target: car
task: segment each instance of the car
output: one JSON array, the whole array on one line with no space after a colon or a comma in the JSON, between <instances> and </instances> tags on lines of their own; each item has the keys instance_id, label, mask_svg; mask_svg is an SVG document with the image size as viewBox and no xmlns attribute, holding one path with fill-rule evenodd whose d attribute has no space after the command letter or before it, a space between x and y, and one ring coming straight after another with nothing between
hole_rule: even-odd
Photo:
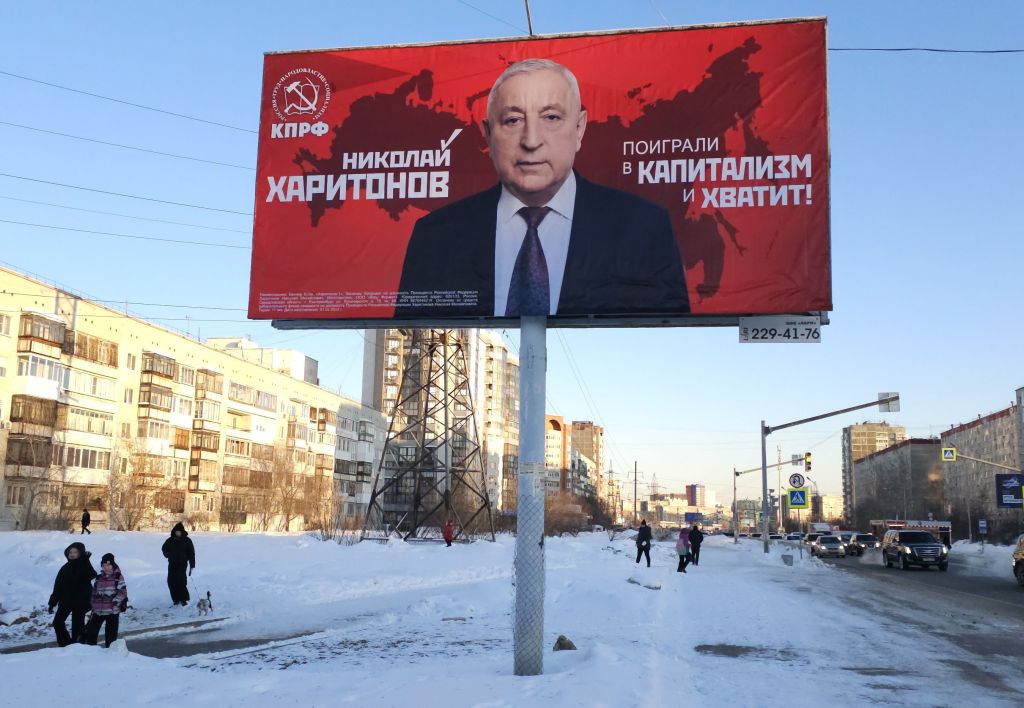
<instances>
[{"instance_id":1,"label":"car","mask_svg":"<svg viewBox=\"0 0 1024 708\"><path fill-rule=\"evenodd\" d=\"M873 534L861 533L855 533L847 544L847 550L849 555L853 555L862 556L866 550L872 550L881 546L877 539Z\"/></svg>"},{"instance_id":2,"label":"car","mask_svg":"<svg viewBox=\"0 0 1024 708\"><path fill-rule=\"evenodd\" d=\"M754 532L750 534L751 539L752 538L758 538L758 539L762 538L762 532Z\"/></svg>"},{"instance_id":3,"label":"car","mask_svg":"<svg viewBox=\"0 0 1024 708\"><path fill-rule=\"evenodd\" d=\"M846 557L846 548L838 536L832 535L822 535L811 544L811 552L812 556L823 557Z\"/></svg>"},{"instance_id":4,"label":"car","mask_svg":"<svg viewBox=\"0 0 1024 708\"><path fill-rule=\"evenodd\" d=\"M881 543L882 562L887 567L891 567L897 562L904 571L915 565L925 568L935 565L942 571L947 571L949 548L937 540L931 533L924 531L898 530L889 530L885 534Z\"/></svg>"},{"instance_id":5,"label":"car","mask_svg":"<svg viewBox=\"0 0 1024 708\"><path fill-rule=\"evenodd\" d=\"M851 537L856 533L852 531L842 531L835 533L840 539L843 544L849 544Z\"/></svg>"},{"instance_id":6,"label":"car","mask_svg":"<svg viewBox=\"0 0 1024 708\"><path fill-rule=\"evenodd\" d=\"M739 538L750 538L750 534L748 533L740 533L739 536Z\"/></svg>"},{"instance_id":7,"label":"car","mask_svg":"<svg viewBox=\"0 0 1024 708\"><path fill-rule=\"evenodd\" d=\"M1024 534L1019 536L1014 552L1012 555L1013 571L1019 585L1024 588Z\"/></svg>"},{"instance_id":8,"label":"car","mask_svg":"<svg viewBox=\"0 0 1024 708\"><path fill-rule=\"evenodd\" d=\"M810 532L805 535L803 540L805 544L812 544L825 534L818 532Z\"/></svg>"},{"instance_id":9,"label":"car","mask_svg":"<svg viewBox=\"0 0 1024 708\"><path fill-rule=\"evenodd\" d=\"M785 540L790 541L796 541L798 542L802 540L801 534L797 533L788 533Z\"/></svg>"},{"instance_id":10,"label":"car","mask_svg":"<svg viewBox=\"0 0 1024 708\"><path fill-rule=\"evenodd\" d=\"M772 533L773 534L769 534L769 539L772 540L783 540L784 538L782 534Z\"/></svg>"}]
</instances>

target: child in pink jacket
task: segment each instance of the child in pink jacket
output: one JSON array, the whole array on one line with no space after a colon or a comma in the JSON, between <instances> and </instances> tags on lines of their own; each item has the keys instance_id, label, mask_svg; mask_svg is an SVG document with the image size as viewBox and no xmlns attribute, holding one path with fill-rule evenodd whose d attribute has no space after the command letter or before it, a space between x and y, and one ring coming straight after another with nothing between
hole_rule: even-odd
<instances>
[{"instance_id":1,"label":"child in pink jacket","mask_svg":"<svg viewBox=\"0 0 1024 708\"><path fill-rule=\"evenodd\" d=\"M109 647L117 638L119 626L119 614L127 608L127 592L126 583L112 553L105 553L101 561L101 571L94 582L91 600L92 615L86 627L85 636L86 643L96 646L100 627L105 623L105 646Z\"/></svg>"}]
</instances>

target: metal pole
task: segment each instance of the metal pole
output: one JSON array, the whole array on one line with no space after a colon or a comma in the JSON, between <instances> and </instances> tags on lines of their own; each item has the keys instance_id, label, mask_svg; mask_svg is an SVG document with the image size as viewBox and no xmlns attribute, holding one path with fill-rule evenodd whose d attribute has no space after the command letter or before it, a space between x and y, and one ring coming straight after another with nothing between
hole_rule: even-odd
<instances>
[{"instance_id":1,"label":"metal pole","mask_svg":"<svg viewBox=\"0 0 1024 708\"><path fill-rule=\"evenodd\" d=\"M763 487L762 506L762 518L763 550L765 554L769 553L769 531L768 490L766 440L766 428L765 421L761 420L761 445L762 467L762 483Z\"/></svg>"},{"instance_id":2,"label":"metal pole","mask_svg":"<svg viewBox=\"0 0 1024 708\"><path fill-rule=\"evenodd\" d=\"M637 471L637 460L634 463L634 521L633 519L634 526L636 526L638 519L637 507L638 503L637 499L638 499Z\"/></svg>"},{"instance_id":3,"label":"metal pole","mask_svg":"<svg viewBox=\"0 0 1024 708\"><path fill-rule=\"evenodd\" d=\"M737 501L737 482L738 474L734 466L733 472L734 476L733 483L733 528L734 544L738 544L738 534Z\"/></svg>"},{"instance_id":4,"label":"metal pole","mask_svg":"<svg viewBox=\"0 0 1024 708\"><path fill-rule=\"evenodd\" d=\"M531 12L530 9L529 0L524 0L527 18L529 35L533 36L534 32L533 32Z\"/></svg>"},{"instance_id":5,"label":"metal pole","mask_svg":"<svg viewBox=\"0 0 1024 708\"><path fill-rule=\"evenodd\" d=\"M452 435L449 417L450 407L450 391L448 377L449 354L448 349L450 330L442 330L443 342L442 351L443 357L442 383L443 387L445 439L445 483L444 490L446 522L452 516L451 499L451 473L452 451Z\"/></svg>"},{"instance_id":6,"label":"metal pole","mask_svg":"<svg viewBox=\"0 0 1024 708\"><path fill-rule=\"evenodd\" d=\"M520 327L520 460L517 491L517 530L514 567L515 586L514 649L514 673L520 677L543 674L543 647L545 578L544 533L544 428L546 391L546 319L542 317L522 317Z\"/></svg>"}]
</instances>

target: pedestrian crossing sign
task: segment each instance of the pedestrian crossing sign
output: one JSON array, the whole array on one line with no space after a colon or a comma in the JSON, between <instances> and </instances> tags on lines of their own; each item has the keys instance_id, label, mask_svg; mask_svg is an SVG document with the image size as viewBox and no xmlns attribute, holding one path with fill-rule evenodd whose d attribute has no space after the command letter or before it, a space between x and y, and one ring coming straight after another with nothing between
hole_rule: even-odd
<instances>
[{"instance_id":1,"label":"pedestrian crossing sign","mask_svg":"<svg viewBox=\"0 0 1024 708\"><path fill-rule=\"evenodd\" d=\"M942 461L947 462L953 462L957 460L957 451L955 447L943 447L941 451L942 455Z\"/></svg>"},{"instance_id":2,"label":"pedestrian crossing sign","mask_svg":"<svg viewBox=\"0 0 1024 708\"><path fill-rule=\"evenodd\" d=\"M788 507L791 509L806 509L809 507L806 489L801 488L799 489L788 489Z\"/></svg>"}]
</instances>

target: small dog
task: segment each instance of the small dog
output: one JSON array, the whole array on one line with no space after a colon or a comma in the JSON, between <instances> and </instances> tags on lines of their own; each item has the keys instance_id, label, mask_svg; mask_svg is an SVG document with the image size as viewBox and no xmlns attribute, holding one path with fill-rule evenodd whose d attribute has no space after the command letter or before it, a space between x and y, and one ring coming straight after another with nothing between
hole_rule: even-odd
<instances>
[{"instance_id":1,"label":"small dog","mask_svg":"<svg viewBox=\"0 0 1024 708\"><path fill-rule=\"evenodd\" d=\"M213 610L212 599L210 591L207 591L206 598L200 598L197 602L197 606L198 614L202 616L207 614Z\"/></svg>"}]
</instances>

